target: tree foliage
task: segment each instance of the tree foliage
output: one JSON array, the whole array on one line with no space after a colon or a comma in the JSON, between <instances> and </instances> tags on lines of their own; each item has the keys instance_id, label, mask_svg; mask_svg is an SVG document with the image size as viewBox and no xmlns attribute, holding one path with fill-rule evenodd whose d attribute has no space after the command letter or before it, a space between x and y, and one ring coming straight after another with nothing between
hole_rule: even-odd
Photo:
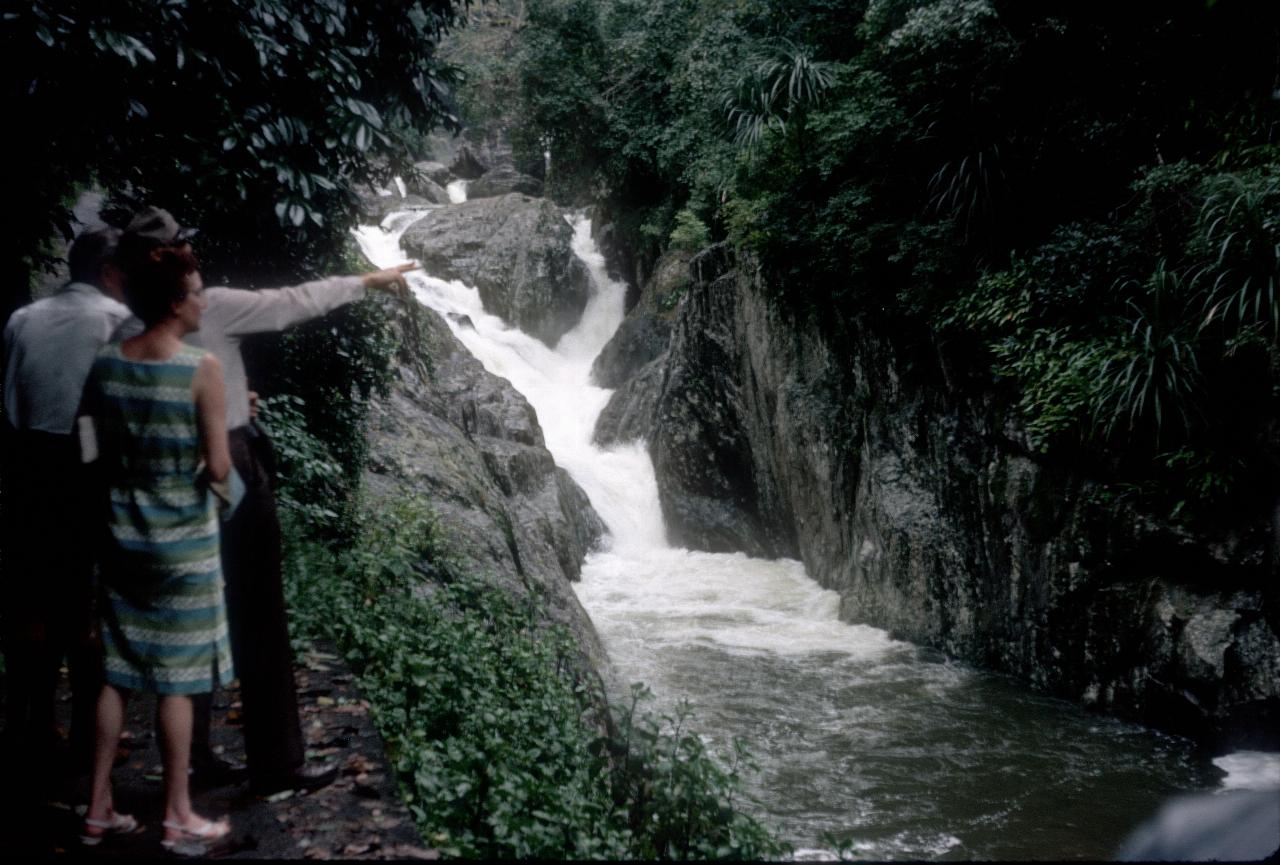
<instances>
[{"instance_id":1,"label":"tree foliage","mask_svg":"<svg viewBox=\"0 0 1280 865\"><path fill-rule=\"evenodd\" d=\"M1280 468L1280 446L1275 441L1277 345L1277 167L1280 163L1280 6L1235 0L1116 3L994 0L710 0L705 2L602 0L578 22L615 62L589 76L562 67L557 73L589 91L596 113L588 135L562 123L560 141L590 152L576 185L605 194L604 212L645 267L696 218L715 240L728 238L759 262L771 295L797 315L814 316L836 342L870 324L891 333L897 350L923 375L943 358L947 380L1010 392L1031 449L1086 460L1099 471L1177 495L1179 489L1229 489L1187 474L1234 464L1268 468L1236 471L1237 490L1264 493ZM524 113L529 127L544 126L552 115L535 105ZM556 104L556 94L543 91L539 106Z\"/></svg>"},{"instance_id":2,"label":"tree foliage","mask_svg":"<svg viewBox=\"0 0 1280 865\"><path fill-rule=\"evenodd\" d=\"M454 123L448 89L453 73L437 59L434 47L462 4L453 0L233 0L218 4L179 0L126 0L105 4L68 0L40 0L4 13L0 43L5 59L5 114L11 131L6 187L25 207L5 260L8 304L20 301L33 269L49 264L46 241L55 232L70 234L70 199L79 187L92 181L115 193L125 209L145 200L168 208L181 220L202 228L200 252L210 277L256 283L310 274L328 264L355 215L355 188L410 161L411 130Z\"/></svg>"}]
</instances>

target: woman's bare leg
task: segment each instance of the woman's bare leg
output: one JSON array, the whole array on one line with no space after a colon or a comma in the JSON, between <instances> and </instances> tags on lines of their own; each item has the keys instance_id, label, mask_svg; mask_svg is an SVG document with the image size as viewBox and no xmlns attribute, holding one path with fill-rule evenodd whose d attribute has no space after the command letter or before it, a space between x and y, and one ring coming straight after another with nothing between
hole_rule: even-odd
<instances>
[{"instance_id":1,"label":"woman's bare leg","mask_svg":"<svg viewBox=\"0 0 1280 865\"><path fill-rule=\"evenodd\" d=\"M193 811L190 797L188 773L192 735L193 712L191 699L184 695L164 695L159 698L157 709L160 727L165 796L165 823L191 830L198 829L208 821ZM182 832L165 826L165 838L177 838Z\"/></svg>"},{"instance_id":2,"label":"woman's bare leg","mask_svg":"<svg viewBox=\"0 0 1280 865\"><path fill-rule=\"evenodd\" d=\"M113 812L113 804L110 775L117 751L123 726L125 699L124 695L114 687L108 684L101 689L96 709L95 734L91 798L87 817L94 820L107 820Z\"/></svg>"},{"instance_id":3,"label":"woman's bare leg","mask_svg":"<svg viewBox=\"0 0 1280 865\"><path fill-rule=\"evenodd\" d=\"M189 791L188 774L192 728L192 709L189 697L182 695L164 695L159 698L157 708L160 724L161 739L160 743L164 775L165 821L186 826L193 819Z\"/></svg>"}]
</instances>

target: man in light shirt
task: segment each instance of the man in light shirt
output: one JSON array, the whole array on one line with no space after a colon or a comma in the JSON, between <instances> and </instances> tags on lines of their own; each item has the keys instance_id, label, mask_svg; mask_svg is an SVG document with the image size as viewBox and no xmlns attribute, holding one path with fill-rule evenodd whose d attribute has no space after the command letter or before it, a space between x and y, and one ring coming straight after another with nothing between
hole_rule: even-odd
<instances>
[{"instance_id":1,"label":"man in light shirt","mask_svg":"<svg viewBox=\"0 0 1280 865\"><path fill-rule=\"evenodd\" d=\"M95 705L101 682L101 658L91 638L93 542L98 533L72 428L84 385L97 352L130 313L123 301L123 275L115 259L119 229L104 228L80 234L69 251L71 281L56 293L21 308L11 316L4 331L3 518L3 577L0 614L7 683L5 741L10 750L5 772L30 780L18 766L26 764L43 779L52 780L48 767L57 750L54 699L62 655L67 655L72 695L71 766L86 771L92 755Z\"/></svg>"},{"instance_id":2,"label":"man in light shirt","mask_svg":"<svg viewBox=\"0 0 1280 865\"><path fill-rule=\"evenodd\" d=\"M253 291L215 286L205 290L206 307L199 330L187 340L212 352L222 364L226 387L227 417L232 460L247 490L233 517L222 524L222 562L233 656L240 681L244 736L252 790L263 795L286 789L314 789L332 782L338 769L333 763L307 764L298 711L281 577L281 539L273 489L270 443L251 420L248 386L240 347L245 336L280 331L324 314L365 296L367 289L408 291L403 273L417 267L415 263L356 276L325 279L288 288ZM124 262L159 246L183 246L191 230L181 228L169 213L153 206L136 215L120 240ZM216 766L210 775L230 775L225 765L210 754L195 753L208 745L208 703L198 704L192 765Z\"/></svg>"}]
</instances>

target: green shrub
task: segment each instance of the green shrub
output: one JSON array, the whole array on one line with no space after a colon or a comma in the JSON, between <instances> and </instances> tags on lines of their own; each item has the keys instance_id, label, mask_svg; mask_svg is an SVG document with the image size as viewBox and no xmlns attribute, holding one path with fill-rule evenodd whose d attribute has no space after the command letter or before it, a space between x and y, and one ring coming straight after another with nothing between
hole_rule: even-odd
<instances>
[{"instance_id":1,"label":"green shrub","mask_svg":"<svg viewBox=\"0 0 1280 865\"><path fill-rule=\"evenodd\" d=\"M675 226L669 235L670 247L679 250L695 252L707 246L710 242L710 232L706 225L697 215L686 207L677 213L675 219Z\"/></svg>"},{"instance_id":2,"label":"green shrub","mask_svg":"<svg viewBox=\"0 0 1280 865\"><path fill-rule=\"evenodd\" d=\"M637 712L639 689L608 732L595 683L581 677L576 645L565 628L545 626L539 597L514 598L464 573L446 551L433 515L410 495L361 517L356 543L335 553L303 536L294 511L289 510L287 584L297 632L333 639L358 674L407 802L425 839L447 855L493 858L758 858L781 855L785 848L734 805L745 754L739 745L730 768L721 768L686 726L686 715L656 721Z\"/></svg>"}]
</instances>

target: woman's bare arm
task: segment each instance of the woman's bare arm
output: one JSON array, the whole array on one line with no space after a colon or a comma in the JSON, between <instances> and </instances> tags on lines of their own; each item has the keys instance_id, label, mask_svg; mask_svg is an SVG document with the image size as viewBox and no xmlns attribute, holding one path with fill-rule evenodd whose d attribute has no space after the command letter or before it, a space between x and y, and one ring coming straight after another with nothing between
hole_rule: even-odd
<instances>
[{"instance_id":1,"label":"woman's bare arm","mask_svg":"<svg viewBox=\"0 0 1280 865\"><path fill-rule=\"evenodd\" d=\"M226 425L226 396L221 364L213 354L206 354L199 364L193 382L193 390L200 433L201 449L211 477L215 481L223 481L230 473L231 463Z\"/></svg>"}]
</instances>

